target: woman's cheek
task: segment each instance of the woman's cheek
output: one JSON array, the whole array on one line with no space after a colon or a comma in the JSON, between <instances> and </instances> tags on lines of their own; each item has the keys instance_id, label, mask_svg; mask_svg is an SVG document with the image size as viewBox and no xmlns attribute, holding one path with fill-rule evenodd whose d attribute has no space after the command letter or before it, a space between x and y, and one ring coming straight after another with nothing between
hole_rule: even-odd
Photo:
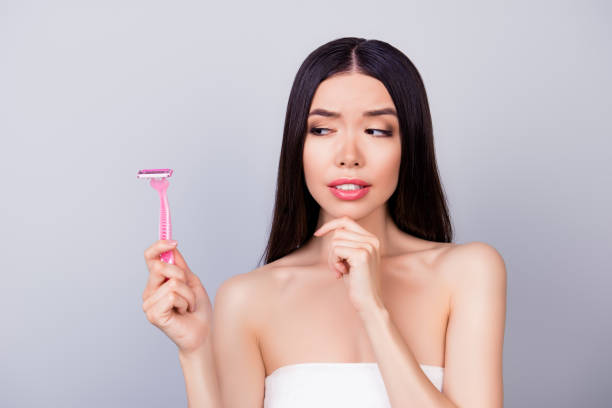
<instances>
[{"instance_id":1,"label":"woman's cheek","mask_svg":"<svg viewBox=\"0 0 612 408\"><path fill-rule=\"evenodd\" d=\"M325 186L325 181L323 176L323 172L325 168L318 160L320 160L315 153L316 153L305 147L303 158L303 164L305 180L308 189L311 195L315 198L322 195L321 186Z\"/></svg>"},{"instance_id":2,"label":"woman's cheek","mask_svg":"<svg viewBox=\"0 0 612 408\"><path fill-rule=\"evenodd\" d=\"M377 174L376 179L381 181L381 190L387 190L386 193L391 194L395 191L399 178L400 161L401 157L395 154L387 154L387 155L380 157L377 162L386 164L385 166L380 168Z\"/></svg>"}]
</instances>

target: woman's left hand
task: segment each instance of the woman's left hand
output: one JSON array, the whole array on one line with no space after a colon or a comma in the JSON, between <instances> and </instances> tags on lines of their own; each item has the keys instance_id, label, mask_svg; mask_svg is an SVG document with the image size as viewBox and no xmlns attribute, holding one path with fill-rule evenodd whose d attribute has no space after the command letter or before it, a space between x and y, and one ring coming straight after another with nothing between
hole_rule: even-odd
<instances>
[{"instance_id":1,"label":"woman's left hand","mask_svg":"<svg viewBox=\"0 0 612 408\"><path fill-rule=\"evenodd\" d=\"M330 221L322 225L313 235L319 237L333 231L330 251L328 261L331 270L336 272L337 278L341 277L348 286L350 300L358 312L363 312L372 307L383 306L381 292L379 270L380 258L378 238L366 230L350 218L345 216Z\"/></svg>"}]
</instances>

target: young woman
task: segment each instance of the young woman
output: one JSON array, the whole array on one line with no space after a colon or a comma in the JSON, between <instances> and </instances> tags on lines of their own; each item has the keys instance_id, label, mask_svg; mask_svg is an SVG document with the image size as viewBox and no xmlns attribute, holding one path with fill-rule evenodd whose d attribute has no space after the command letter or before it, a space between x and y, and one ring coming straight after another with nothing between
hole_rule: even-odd
<instances>
[{"instance_id":1,"label":"young woman","mask_svg":"<svg viewBox=\"0 0 612 408\"><path fill-rule=\"evenodd\" d=\"M452 243L452 227L436 164L431 119L424 85L416 68L404 54L385 42L351 37L334 40L314 50L300 67L290 93L280 157L274 215L263 267L228 278L215 293L214 312L205 290L174 245L176 265L161 263L158 255L172 247L165 241L158 241L144 252L151 275L143 296L143 308L148 318L177 344L186 382L189 406L292 408L307 407L503 407L502 354L506 305L506 271L503 259L494 247L482 242Z\"/></svg>"}]
</instances>

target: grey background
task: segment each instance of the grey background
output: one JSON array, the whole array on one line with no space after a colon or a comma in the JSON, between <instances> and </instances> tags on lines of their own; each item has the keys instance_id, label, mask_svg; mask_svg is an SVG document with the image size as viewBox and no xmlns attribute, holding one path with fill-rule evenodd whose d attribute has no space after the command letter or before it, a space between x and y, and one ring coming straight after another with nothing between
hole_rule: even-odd
<instances>
[{"instance_id":1,"label":"grey background","mask_svg":"<svg viewBox=\"0 0 612 408\"><path fill-rule=\"evenodd\" d=\"M136 178L138 168L173 167L169 193L174 236L193 271L201 278L211 297L226 278L255 268L269 231L285 110L291 84L302 60L320 44L346 35L383 40L399 48L414 62L424 79L432 112L438 162L450 205L457 242L482 241L494 246L504 257L508 271L508 303L504 358L505 407L609 407L610 341L611 157L611 7L605 1L435 2L323 2L231 3L184 1L4 1L0 2L0 118L2 189L2 246L0 405L4 407L186 406L184 382L175 344L145 319L140 300L148 275L142 252L157 239L158 198L147 182Z\"/></svg>"}]
</instances>

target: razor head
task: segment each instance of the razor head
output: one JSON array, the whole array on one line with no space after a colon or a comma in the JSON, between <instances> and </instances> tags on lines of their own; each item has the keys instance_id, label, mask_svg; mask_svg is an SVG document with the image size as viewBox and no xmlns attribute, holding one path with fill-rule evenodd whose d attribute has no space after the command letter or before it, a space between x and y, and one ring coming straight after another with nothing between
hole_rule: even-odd
<instances>
[{"instance_id":1,"label":"razor head","mask_svg":"<svg viewBox=\"0 0 612 408\"><path fill-rule=\"evenodd\" d=\"M139 170L137 174L137 178L147 178L154 179L165 178L169 177L173 174L173 170L171 169L142 169L144 170Z\"/></svg>"}]
</instances>

